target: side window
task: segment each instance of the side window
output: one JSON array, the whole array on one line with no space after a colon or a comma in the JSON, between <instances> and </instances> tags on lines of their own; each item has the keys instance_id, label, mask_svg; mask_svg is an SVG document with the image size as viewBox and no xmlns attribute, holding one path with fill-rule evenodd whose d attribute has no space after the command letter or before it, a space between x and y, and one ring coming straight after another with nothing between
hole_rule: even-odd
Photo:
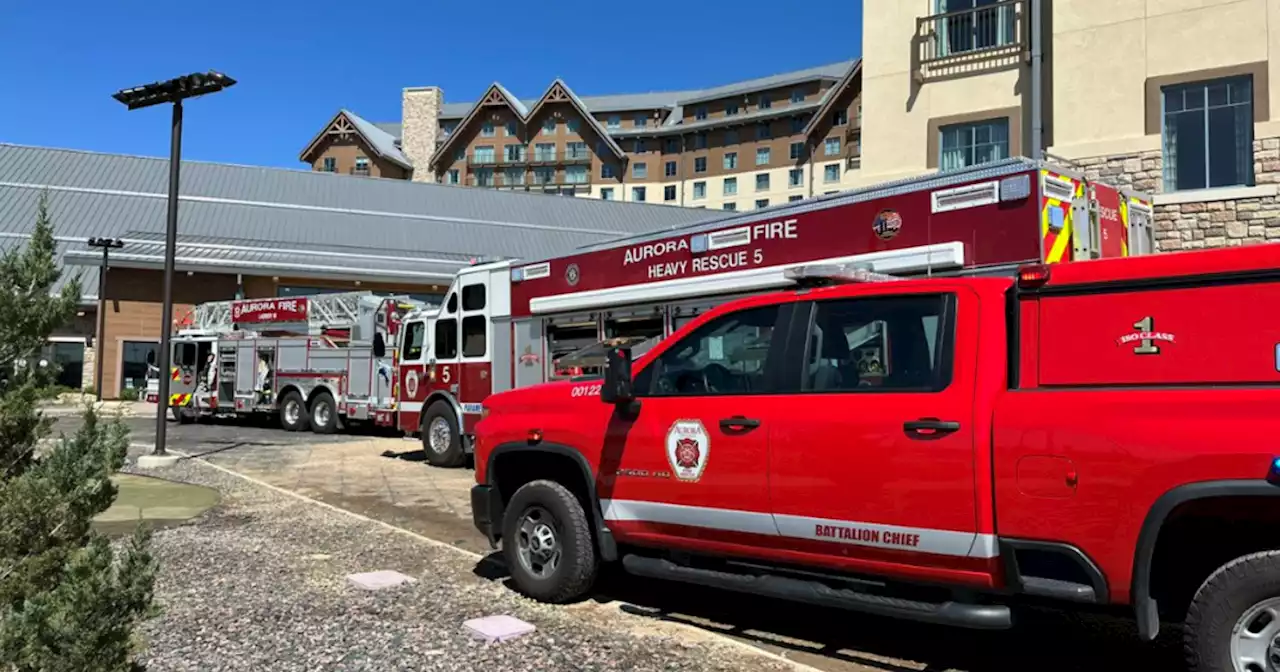
<instances>
[{"instance_id":1,"label":"side window","mask_svg":"<svg viewBox=\"0 0 1280 672\"><path fill-rule=\"evenodd\" d=\"M807 392L938 392L948 385L951 377L950 344L954 295L920 295L823 301L817 302L809 330L803 388Z\"/></svg>"},{"instance_id":2,"label":"side window","mask_svg":"<svg viewBox=\"0 0 1280 672\"><path fill-rule=\"evenodd\" d=\"M416 361L420 359L424 350L425 322L413 322L407 325L402 346L401 357L401 361Z\"/></svg>"},{"instance_id":3,"label":"side window","mask_svg":"<svg viewBox=\"0 0 1280 672\"><path fill-rule=\"evenodd\" d=\"M452 359L458 356L458 327L456 319L448 318L436 320L434 332L435 354L437 359Z\"/></svg>"},{"instance_id":4,"label":"side window","mask_svg":"<svg viewBox=\"0 0 1280 672\"><path fill-rule=\"evenodd\" d=\"M446 300L446 313L453 314L457 312L458 304L458 299L456 293L451 293Z\"/></svg>"},{"instance_id":5,"label":"side window","mask_svg":"<svg viewBox=\"0 0 1280 672\"><path fill-rule=\"evenodd\" d=\"M485 306L485 285L481 284L463 286L462 293L462 309L465 311L474 311L483 310Z\"/></svg>"},{"instance_id":6,"label":"side window","mask_svg":"<svg viewBox=\"0 0 1280 672\"><path fill-rule=\"evenodd\" d=\"M640 394L650 396L693 396L747 394L765 394L770 392L766 371L770 356L774 356L773 340L779 307L775 305L749 309L722 316L705 324L682 339L642 371L636 381L636 389Z\"/></svg>"},{"instance_id":7,"label":"side window","mask_svg":"<svg viewBox=\"0 0 1280 672\"><path fill-rule=\"evenodd\" d=\"M483 357L486 352L486 318L482 315L473 315L462 318L462 353L464 357Z\"/></svg>"}]
</instances>

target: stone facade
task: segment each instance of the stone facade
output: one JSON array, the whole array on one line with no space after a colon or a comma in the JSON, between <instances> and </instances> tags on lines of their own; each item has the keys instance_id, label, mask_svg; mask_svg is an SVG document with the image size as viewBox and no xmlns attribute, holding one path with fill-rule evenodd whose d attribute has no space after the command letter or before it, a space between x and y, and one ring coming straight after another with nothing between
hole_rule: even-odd
<instances>
[{"instance_id":1,"label":"stone facade","mask_svg":"<svg viewBox=\"0 0 1280 672\"><path fill-rule=\"evenodd\" d=\"M1223 200L1208 200L1156 205L1154 219L1156 244L1160 251L1198 249L1280 241L1280 198L1274 195ZM1162 153L1157 152L1079 159L1072 162L1089 178L1155 195L1162 192L1163 176ZM1254 171L1256 185L1280 184L1280 137L1254 140Z\"/></svg>"},{"instance_id":2,"label":"stone facade","mask_svg":"<svg viewBox=\"0 0 1280 672\"><path fill-rule=\"evenodd\" d=\"M434 182L434 176L428 166L429 161L436 148L439 134L439 115L443 97L441 89L434 87L412 87L403 89L402 98L402 116L401 149L415 167L412 176L412 181L425 182Z\"/></svg>"},{"instance_id":3,"label":"stone facade","mask_svg":"<svg viewBox=\"0 0 1280 672\"><path fill-rule=\"evenodd\" d=\"M95 388L96 376L96 348L85 346L83 353L83 361L81 377L81 389L88 389Z\"/></svg>"}]
</instances>

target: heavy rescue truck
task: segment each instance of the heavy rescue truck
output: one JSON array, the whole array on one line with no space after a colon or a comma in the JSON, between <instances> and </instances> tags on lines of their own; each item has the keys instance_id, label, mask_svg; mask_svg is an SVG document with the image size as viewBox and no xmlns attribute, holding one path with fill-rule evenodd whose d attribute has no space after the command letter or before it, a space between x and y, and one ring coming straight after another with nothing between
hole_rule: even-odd
<instances>
[{"instance_id":1,"label":"heavy rescue truck","mask_svg":"<svg viewBox=\"0 0 1280 672\"><path fill-rule=\"evenodd\" d=\"M368 422L381 426L395 427L397 407L396 344L402 320L428 306L405 297L382 298L366 291L297 297L282 297L206 303L194 308L190 322L174 336L169 405L175 417L181 420L217 415L276 415L285 430L333 433L347 422Z\"/></svg>"},{"instance_id":2,"label":"heavy rescue truck","mask_svg":"<svg viewBox=\"0 0 1280 672\"><path fill-rule=\"evenodd\" d=\"M637 355L723 302L789 285L786 269L805 263L858 263L876 272L920 276L1011 276L1019 264L1144 255L1152 250L1150 198L1087 180L1070 171L1021 158L724 217L700 224L591 246L570 255L548 260L471 265L459 273L440 307L405 318L399 356L399 428L408 433L421 432L428 461L439 466L459 466L466 460L484 400L492 393L600 371L608 342L627 342ZM861 367L882 367L886 354L869 333Z\"/></svg>"},{"instance_id":3,"label":"heavy rescue truck","mask_svg":"<svg viewBox=\"0 0 1280 672\"><path fill-rule=\"evenodd\" d=\"M1164 621L1181 623L1188 666L1197 672L1264 672L1280 669L1280 316L1280 246L1272 245L1026 266L1013 277L942 277L893 281L862 266L800 266L786 270L794 287L730 302L699 316L636 360L624 345L606 350L603 376L548 383L489 396L476 430L474 523L502 551L517 588L542 601L565 602L588 594L601 563L618 562L628 573L885 616L978 629L1008 629L1018 606L1037 603L1131 616L1141 637L1154 640Z\"/></svg>"}]
</instances>

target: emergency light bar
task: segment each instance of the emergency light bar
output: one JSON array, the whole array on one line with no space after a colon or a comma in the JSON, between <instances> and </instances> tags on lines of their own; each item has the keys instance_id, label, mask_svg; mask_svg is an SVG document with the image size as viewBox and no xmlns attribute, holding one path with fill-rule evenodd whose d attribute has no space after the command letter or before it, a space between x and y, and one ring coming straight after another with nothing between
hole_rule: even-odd
<instances>
[{"instance_id":1,"label":"emergency light bar","mask_svg":"<svg viewBox=\"0 0 1280 672\"><path fill-rule=\"evenodd\" d=\"M899 277L873 271L867 264L813 264L803 266L791 267L784 270L783 274L786 279L806 286L817 286L844 283L879 282L899 281L904 279Z\"/></svg>"}]
</instances>

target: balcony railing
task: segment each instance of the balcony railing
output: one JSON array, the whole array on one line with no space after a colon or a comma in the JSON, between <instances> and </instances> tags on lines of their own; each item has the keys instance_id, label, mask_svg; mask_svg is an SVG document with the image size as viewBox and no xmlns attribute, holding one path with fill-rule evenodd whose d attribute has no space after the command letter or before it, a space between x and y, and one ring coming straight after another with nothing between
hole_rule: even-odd
<instances>
[{"instance_id":1,"label":"balcony railing","mask_svg":"<svg viewBox=\"0 0 1280 672\"><path fill-rule=\"evenodd\" d=\"M1027 14L1024 0L1006 0L972 8L924 17L917 19L917 40L919 44L919 62L925 64L967 56L988 55L1001 52L1020 51L1027 43Z\"/></svg>"},{"instance_id":2,"label":"balcony railing","mask_svg":"<svg viewBox=\"0 0 1280 672\"><path fill-rule=\"evenodd\" d=\"M370 176L370 170L368 167L362 168L358 168L354 167L349 170L349 174L357 176Z\"/></svg>"},{"instance_id":3,"label":"balcony railing","mask_svg":"<svg viewBox=\"0 0 1280 672\"><path fill-rule=\"evenodd\" d=\"M502 163L499 155L487 153L480 154L475 153L468 155L467 160L469 166L494 166Z\"/></svg>"}]
</instances>

